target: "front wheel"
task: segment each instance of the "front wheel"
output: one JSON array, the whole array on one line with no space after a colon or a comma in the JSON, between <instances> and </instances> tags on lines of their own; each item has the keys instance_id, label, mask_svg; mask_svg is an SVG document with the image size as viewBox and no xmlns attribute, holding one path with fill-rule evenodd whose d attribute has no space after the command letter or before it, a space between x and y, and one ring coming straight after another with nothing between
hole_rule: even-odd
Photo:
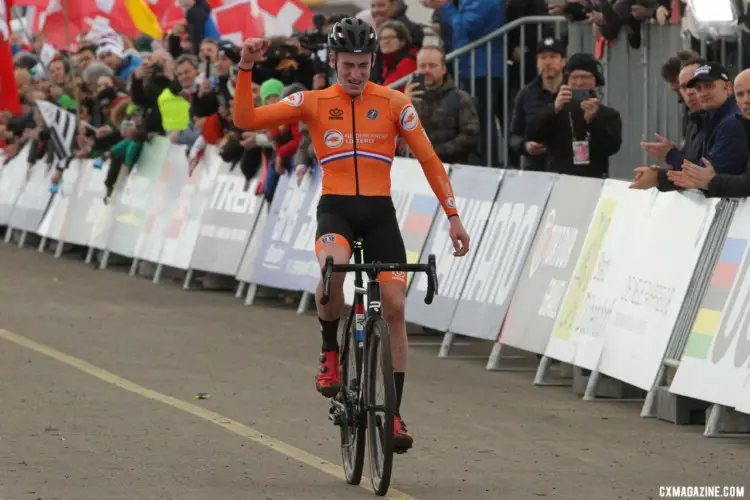
<instances>
[{"instance_id":1,"label":"front wheel","mask_svg":"<svg viewBox=\"0 0 750 500\"><path fill-rule=\"evenodd\" d=\"M342 458L345 475L348 484L359 485L363 471L366 435L366 422L360 408L359 399L361 379L361 354L357 345L356 336L356 330L353 320L354 308L352 311L343 334L342 343L343 347L340 363L342 388L337 400L347 409L340 425Z\"/></svg>"},{"instance_id":2,"label":"front wheel","mask_svg":"<svg viewBox=\"0 0 750 500\"><path fill-rule=\"evenodd\" d=\"M387 493L391 477L394 448L394 422L396 410L396 398L389 332L387 324L382 318L374 321L370 328L367 351L367 389L366 396L367 406L368 442L372 485L376 494L383 496Z\"/></svg>"}]
</instances>

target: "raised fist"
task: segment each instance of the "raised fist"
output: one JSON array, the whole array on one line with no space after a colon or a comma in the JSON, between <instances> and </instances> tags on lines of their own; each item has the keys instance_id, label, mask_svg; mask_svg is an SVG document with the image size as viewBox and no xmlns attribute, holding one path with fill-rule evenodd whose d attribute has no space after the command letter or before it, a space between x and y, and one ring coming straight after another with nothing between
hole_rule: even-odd
<instances>
[{"instance_id":1,"label":"raised fist","mask_svg":"<svg viewBox=\"0 0 750 500\"><path fill-rule=\"evenodd\" d=\"M250 38L245 41L241 50L241 60L238 66L243 67L252 66L253 64L262 60L265 53L269 46L269 42L267 40L260 38Z\"/></svg>"}]
</instances>

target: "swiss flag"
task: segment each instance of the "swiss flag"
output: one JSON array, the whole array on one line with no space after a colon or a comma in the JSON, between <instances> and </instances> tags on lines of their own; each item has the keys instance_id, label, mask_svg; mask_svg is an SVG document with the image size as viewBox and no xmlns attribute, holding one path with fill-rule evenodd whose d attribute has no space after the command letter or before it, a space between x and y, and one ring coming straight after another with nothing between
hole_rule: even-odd
<instances>
[{"instance_id":1,"label":"swiss flag","mask_svg":"<svg viewBox=\"0 0 750 500\"><path fill-rule=\"evenodd\" d=\"M71 42L82 33L89 31L95 22L104 22L117 32L133 39L137 38L140 34L131 19L124 0L51 0L44 11L38 12L35 16L33 28L34 33L44 32L49 43L59 49L66 49L66 20L62 8L61 2L65 2L68 8L67 19L68 34Z\"/></svg>"},{"instance_id":2,"label":"swiss flag","mask_svg":"<svg viewBox=\"0 0 750 500\"><path fill-rule=\"evenodd\" d=\"M243 0L231 4L218 7L213 12L218 30L222 35L222 39L226 39L230 40L237 45L241 45L244 40L251 37L265 37L264 21L258 9L254 9L251 0Z\"/></svg>"}]
</instances>

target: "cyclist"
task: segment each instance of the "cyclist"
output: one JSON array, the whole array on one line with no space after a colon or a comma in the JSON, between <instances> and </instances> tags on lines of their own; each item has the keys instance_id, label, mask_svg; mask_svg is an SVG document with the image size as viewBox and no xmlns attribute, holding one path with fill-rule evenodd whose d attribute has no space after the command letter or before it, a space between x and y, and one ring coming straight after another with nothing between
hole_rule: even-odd
<instances>
[{"instance_id":1,"label":"cyclist","mask_svg":"<svg viewBox=\"0 0 750 500\"><path fill-rule=\"evenodd\" d=\"M457 212L449 177L433 149L410 101L403 93L368 82L379 42L374 29L364 21L354 18L345 18L333 26L328 37L330 64L337 71L338 82L325 90L298 92L275 104L254 108L251 71L254 63L261 61L269 43L262 39L249 39L243 45L233 109L234 122L241 129L266 129L301 120L308 127L315 151L323 171L322 193L317 210L316 254L322 268L327 257L332 256L336 264L349 263L355 238L363 238L364 262L406 263L406 253L390 191L390 172L397 135L402 136L416 156L450 223L450 233L456 256L464 256L469 250L469 239ZM400 415L408 347L404 311L406 292L406 272L383 272L377 277L382 284L381 303L391 336L397 406L394 430L395 450L401 453L411 448L413 442ZM334 397L340 389L339 363L337 331L344 304L344 273L334 273L329 303L323 307L321 303L322 279L315 294L323 343L316 383L317 390L327 398Z\"/></svg>"}]
</instances>

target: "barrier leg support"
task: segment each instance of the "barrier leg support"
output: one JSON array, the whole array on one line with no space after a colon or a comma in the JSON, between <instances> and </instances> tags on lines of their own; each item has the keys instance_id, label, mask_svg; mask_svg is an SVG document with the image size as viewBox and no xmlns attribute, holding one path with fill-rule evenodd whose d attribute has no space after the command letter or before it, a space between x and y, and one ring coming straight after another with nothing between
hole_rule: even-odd
<instances>
[{"instance_id":1,"label":"barrier leg support","mask_svg":"<svg viewBox=\"0 0 750 500\"><path fill-rule=\"evenodd\" d=\"M91 264L91 263L93 259L94 249L93 247L89 247L87 253L85 261L86 264Z\"/></svg>"},{"instance_id":2,"label":"barrier leg support","mask_svg":"<svg viewBox=\"0 0 750 500\"><path fill-rule=\"evenodd\" d=\"M62 254L64 250L65 244L62 240L58 240L57 243L55 252L54 257L57 259L61 258Z\"/></svg>"},{"instance_id":3,"label":"barrier leg support","mask_svg":"<svg viewBox=\"0 0 750 500\"><path fill-rule=\"evenodd\" d=\"M190 288L191 283L193 274L193 269L189 268L186 273L186 275L183 284L183 289L185 290L189 290Z\"/></svg>"},{"instance_id":4,"label":"barrier leg support","mask_svg":"<svg viewBox=\"0 0 750 500\"><path fill-rule=\"evenodd\" d=\"M238 283L235 298L240 299L244 294L245 296L245 291L246 283L241 281L239 282Z\"/></svg>"},{"instance_id":5,"label":"barrier leg support","mask_svg":"<svg viewBox=\"0 0 750 500\"><path fill-rule=\"evenodd\" d=\"M248 289L244 304L247 306L249 306L253 304L257 293L258 286L255 284L251 283Z\"/></svg>"},{"instance_id":6,"label":"barrier leg support","mask_svg":"<svg viewBox=\"0 0 750 500\"><path fill-rule=\"evenodd\" d=\"M656 396L657 392L657 388L665 384L667 374L665 365L661 364L653 386L648 392L642 408L640 416L643 418L655 418L657 415L657 400Z\"/></svg>"},{"instance_id":7,"label":"barrier leg support","mask_svg":"<svg viewBox=\"0 0 750 500\"><path fill-rule=\"evenodd\" d=\"M13 233L13 229L9 226L7 226L6 229L4 240L5 243L10 243Z\"/></svg>"},{"instance_id":8,"label":"barrier leg support","mask_svg":"<svg viewBox=\"0 0 750 500\"><path fill-rule=\"evenodd\" d=\"M533 384L538 386L545 385L545 379L550 363L551 359L545 355L542 358L539 363Z\"/></svg>"},{"instance_id":9,"label":"barrier leg support","mask_svg":"<svg viewBox=\"0 0 750 500\"><path fill-rule=\"evenodd\" d=\"M312 294L304 292L300 299L299 305L297 309L297 315L303 315L308 310Z\"/></svg>"},{"instance_id":10,"label":"barrier leg support","mask_svg":"<svg viewBox=\"0 0 750 500\"><path fill-rule=\"evenodd\" d=\"M157 284L160 282L163 266L160 262L156 268L152 282L155 284Z\"/></svg>"},{"instance_id":11,"label":"barrier leg support","mask_svg":"<svg viewBox=\"0 0 750 500\"><path fill-rule=\"evenodd\" d=\"M444 335L442 343L438 354L438 358L445 358L449 356L454 339L455 334L447 331Z\"/></svg>"},{"instance_id":12,"label":"barrier leg support","mask_svg":"<svg viewBox=\"0 0 750 500\"><path fill-rule=\"evenodd\" d=\"M598 386L600 378L600 374L599 370L593 370L588 379L586 387L583 398L584 401L592 401L596 400L596 393Z\"/></svg>"},{"instance_id":13,"label":"barrier leg support","mask_svg":"<svg viewBox=\"0 0 750 500\"><path fill-rule=\"evenodd\" d=\"M46 249L47 239L46 237L42 237L38 246L38 252L40 253L44 253L45 249Z\"/></svg>"},{"instance_id":14,"label":"barrier leg support","mask_svg":"<svg viewBox=\"0 0 750 500\"><path fill-rule=\"evenodd\" d=\"M110 254L109 250L104 250L103 255L102 253L99 269L103 270L107 268L109 256Z\"/></svg>"},{"instance_id":15,"label":"barrier leg support","mask_svg":"<svg viewBox=\"0 0 750 500\"><path fill-rule=\"evenodd\" d=\"M21 234L20 239L19 237L18 247L21 248L24 246L26 238L27 233L26 231L22 231Z\"/></svg>"},{"instance_id":16,"label":"barrier leg support","mask_svg":"<svg viewBox=\"0 0 750 500\"><path fill-rule=\"evenodd\" d=\"M138 271L140 261L138 258L134 258L129 271L129 276L132 276L130 277L136 276L137 271Z\"/></svg>"},{"instance_id":17,"label":"barrier leg support","mask_svg":"<svg viewBox=\"0 0 750 500\"><path fill-rule=\"evenodd\" d=\"M500 361L501 357L502 345L500 342L496 342L493 346L491 353L486 366L486 369L490 371L496 371L500 369Z\"/></svg>"},{"instance_id":18,"label":"barrier leg support","mask_svg":"<svg viewBox=\"0 0 750 500\"><path fill-rule=\"evenodd\" d=\"M714 404L708 409L709 417L706 421L706 424L704 432L704 437L718 437L721 435L720 428L726 409L723 405Z\"/></svg>"}]
</instances>

